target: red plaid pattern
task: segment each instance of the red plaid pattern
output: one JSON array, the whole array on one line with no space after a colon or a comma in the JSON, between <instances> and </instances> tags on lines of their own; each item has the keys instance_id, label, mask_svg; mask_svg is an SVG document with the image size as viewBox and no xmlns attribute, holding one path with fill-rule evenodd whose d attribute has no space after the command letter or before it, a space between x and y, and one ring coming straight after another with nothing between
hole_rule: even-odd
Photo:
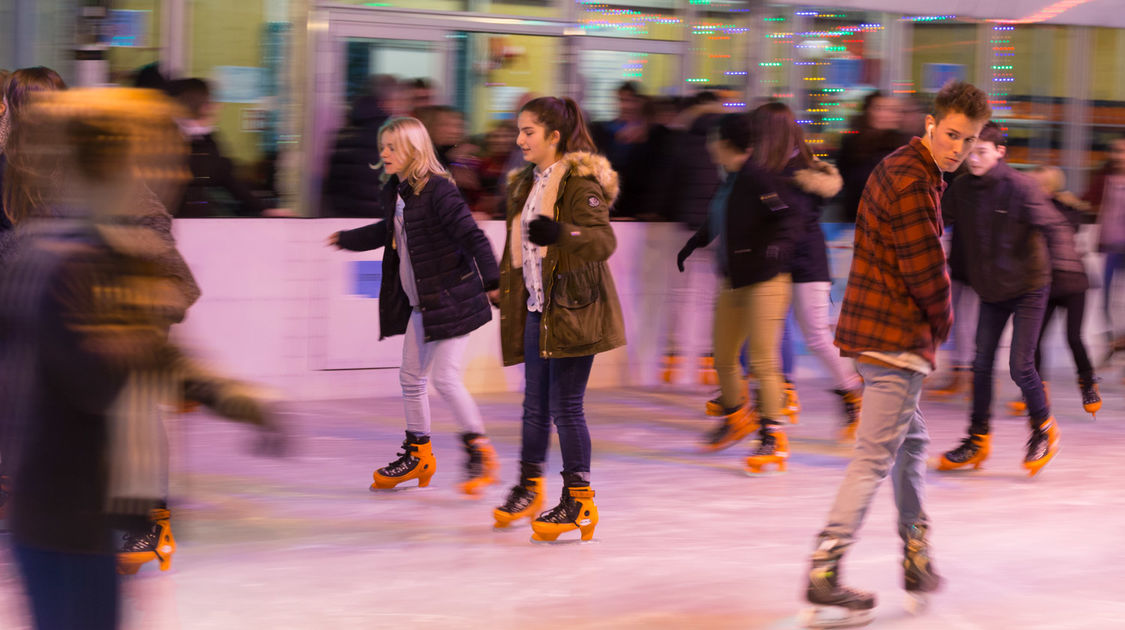
<instances>
[{"instance_id":1,"label":"red plaid pattern","mask_svg":"<svg viewBox=\"0 0 1125 630\"><path fill-rule=\"evenodd\" d=\"M946 338L952 326L950 281L941 236L943 230L940 198L945 185L932 155L919 138L915 137L880 163L872 173L863 192L857 218L853 259L841 312L837 325L835 342L844 356L855 356L868 351L893 353L912 352L935 364L935 350Z\"/></svg>"}]
</instances>

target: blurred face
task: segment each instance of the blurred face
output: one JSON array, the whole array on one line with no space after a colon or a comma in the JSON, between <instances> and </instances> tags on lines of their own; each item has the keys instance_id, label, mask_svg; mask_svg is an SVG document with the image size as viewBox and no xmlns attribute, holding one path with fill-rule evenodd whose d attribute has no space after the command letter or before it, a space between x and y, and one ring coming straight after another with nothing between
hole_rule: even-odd
<instances>
[{"instance_id":1,"label":"blurred face","mask_svg":"<svg viewBox=\"0 0 1125 630\"><path fill-rule=\"evenodd\" d=\"M1002 146L998 146L991 142L976 142L971 150L966 162L968 170L975 176L981 176L989 172L1003 158L1006 153L1006 147Z\"/></svg>"},{"instance_id":2,"label":"blurred face","mask_svg":"<svg viewBox=\"0 0 1125 630\"><path fill-rule=\"evenodd\" d=\"M973 147L982 128L987 121L973 121L963 114L957 112L946 115L939 123L930 114L925 118L928 131L922 141L930 150L940 170L947 172L955 172L969 154Z\"/></svg>"},{"instance_id":3,"label":"blurred face","mask_svg":"<svg viewBox=\"0 0 1125 630\"><path fill-rule=\"evenodd\" d=\"M547 128L539 122L532 112L522 111L517 118L518 130L516 141L517 146L521 149L524 159L543 168L549 166L558 159L558 145L561 137L557 130L548 133Z\"/></svg>"},{"instance_id":4,"label":"blurred face","mask_svg":"<svg viewBox=\"0 0 1125 630\"><path fill-rule=\"evenodd\" d=\"M618 92L619 114L620 118L624 120L636 120L640 118L642 113L643 103L641 98L628 92L623 91Z\"/></svg>"},{"instance_id":5,"label":"blurred face","mask_svg":"<svg viewBox=\"0 0 1125 630\"><path fill-rule=\"evenodd\" d=\"M1110 159L1113 163L1113 167L1119 172L1125 172L1125 139L1118 139L1111 144L1110 149Z\"/></svg>"},{"instance_id":6,"label":"blurred face","mask_svg":"<svg viewBox=\"0 0 1125 630\"><path fill-rule=\"evenodd\" d=\"M412 88L412 94L411 96L412 104L415 109L432 105L434 100L433 88Z\"/></svg>"},{"instance_id":7,"label":"blurred face","mask_svg":"<svg viewBox=\"0 0 1125 630\"><path fill-rule=\"evenodd\" d=\"M505 126L494 129L488 136L487 147L488 152L495 155L500 155L509 153L516 140L516 135L510 127Z\"/></svg>"},{"instance_id":8,"label":"blurred face","mask_svg":"<svg viewBox=\"0 0 1125 630\"><path fill-rule=\"evenodd\" d=\"M384 170L389 175L397 175L404 171L404 161L405 155L400 153L392 136L388 133L384 133L380 138L381 146L380 157L382 161Z\"/></svg>"},{"instance_id":9,"label":"blurred face","mask_svg":"<svg viewBox=\"0 0 1125 630\"><path fill-rule=\"evenodd\" d=\"M440 116L435 125L434 142L439 146L449 146L458 144L462 141L464 134L464 128L463 121L460 115L451 113L447 113Z\"/></svg>"},{"instance_id":10,"label":"blurred face","mask_svg":"<svg viewBox=\"0 0 1125 630\"><path fill-rule=\"evenodd\" d=\"M903 120L902 111L897 100L889 97L882 97L874 100L868 110L868 120L871 127L878 130L884 130L897 129Z\"/></svg>"},{"instance_id":11,"label":"blurred face","mask_svg":"<svg viewBox=\"0 0 1125 630\"><path fill-rule=\"evenodd\" d=\"M731 145L728 141L720 139L717 133L712 132L708 137L708 141L707 146L713 162L727 172L736 172L740 170L749 155L748 151L745 152L739 151Z\"/></svg>"}]
</instances>

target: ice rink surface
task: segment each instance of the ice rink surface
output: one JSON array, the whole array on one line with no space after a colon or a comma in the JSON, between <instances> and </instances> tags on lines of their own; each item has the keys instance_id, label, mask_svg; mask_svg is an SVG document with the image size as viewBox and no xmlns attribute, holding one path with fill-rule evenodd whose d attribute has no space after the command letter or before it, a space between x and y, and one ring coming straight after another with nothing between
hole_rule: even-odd
<instances>
[{"instance_id":1,"label":"ice rink surface","mask_svg":"<svg viewBox=\"0 0 1125 630\"><path fill-rule=\"evenodd\" d=\"M516 478L520 414L518 393L478 397L502 465L502 482L474 501L456 493L464 456L449 411L435 398L434 448L439 469L429 488L370 493L371 471L393 459L404 434L400 399L324 401L283 405L294 452L286 459L261 458L249 453L250 431L195 412L171 419L173 529L179 545L171 570L163 574L150 564L124 581L126 628L146 630L456 628L641 628L774 629L798 627L808 557L851 452L833 441L840 411L825 382L798 382L803 409L799 424L789 427L793 450L787 475L749 478L742 471L750 441L714 455L696 451L701 434L715 422L701 413L709 389L676 387L590 390L586 406L594 444L593 481L601 517L593 543L544 546L530 544L527 524L494 533L490 513ZM999 381L992 457L980 472L928 474L934 564L948 581L924 616L906 614L891 492L885 483L843 568L846 584L876 591L880 603L872 628L1105 629L1125 627L1125 594L1117 568L1125 552L1125 490L1120 453L1125 445L1125 388L1117 374L1103 385L1104 408L1095 422L1081 410L1076 388L1057 382L1051 390L1062 433L1062 450L1037 478L1028 479L1020 465L1028 430L1026 419L1009 417L1002 405L1015 391L1009 382ZM931 455L954 447L966 429L968 402L926 400L923 407L932 436ZM0 629L28 628L19 581L6 545L0 545ZM560 490L558 450L553 445L549 462L547 507L555 504Z\"/></svg>"}]
</instances>

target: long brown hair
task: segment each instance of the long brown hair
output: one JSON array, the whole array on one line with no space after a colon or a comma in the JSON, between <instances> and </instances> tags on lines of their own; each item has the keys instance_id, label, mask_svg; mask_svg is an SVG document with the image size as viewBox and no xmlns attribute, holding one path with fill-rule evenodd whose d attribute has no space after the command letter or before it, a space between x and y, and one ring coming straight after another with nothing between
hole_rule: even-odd
<instances>
[{"instance_id":1,"label":"long brown hair","mask_svg":"<svg viewBox=\"0 0 1125 630\"><path fill-rule=\"evenodd\" d=\"M15 70L7 77L3 89L11 131L3 151L7 154L8 168L0 194L4 213L13 225L45 206L43 191L48 187L53 171L47 170L52 161L42 159L35 149L34 133L20 132L20 112L27 107L35 94L65 90L67 86L58 73L47 67L37 66Z\"/></svg>"},{"instance_id":2,"label":"long brown hair","mask_svg":"<svg viewBox=\"0 0 1125 630\"><path fill-rule=\"evenodd\" d=\"M545 127L547 136L557 130L560 135L558 150L560 154L578 151L596 152L596 147L585 122L581 109L572 98L540 97L530 101L520 109L521 113L525 111L533 114L539 123Z\"/></svg>"},{"instance_id":3,"label":"long brown hair","mask_svg":"<svg viewBox=\"0 0 1125 630\"><path fill-rule=\"evenodd\" d=\"M59 74L52 69L42 66L15 69L7 78L4 88L4 96L13 116L17 115L21 107L29 100L30 94L37 92L66 90L67 86Z\"/></svg>"},{"instance_id":4,"label":"long brown hair","mask_svg":"<svg viewBox=\"0 0 1125 630\"><path fill-rule=\"evenodd\" d=\"M753 152L751 159L757 164L772 172L783 172L793 161L798 169L809 166L815 159L808 145L791 109L783 103L774 101L760 106L750 113Z\"/></svg>"}]
</instances>

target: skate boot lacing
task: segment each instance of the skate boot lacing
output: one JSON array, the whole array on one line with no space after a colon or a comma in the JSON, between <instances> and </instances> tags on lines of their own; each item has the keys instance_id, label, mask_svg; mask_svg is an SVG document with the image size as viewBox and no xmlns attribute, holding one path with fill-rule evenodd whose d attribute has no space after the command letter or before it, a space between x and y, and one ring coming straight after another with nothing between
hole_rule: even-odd
<instances>
[{"instance_id":1,"label":"skate boot lacing","mask_svg":"<svg viewBox=\"0 0 1125 630\"><path fill-rule=\"evenodd\" d=\"M1027 443L1027 461L1035 461L1044 458L1048 452L1049 448L1049 439L1046 431L1037 428L1032 431L1032 433Z\"/></svg>"},{"instance_id":2,"label":"skate boot lacing","mask_svg":"<svg viewBox=\"0 0 1125 630\"><path fill-rule=\"evenodd\" d=\"M417 451L417 446L405 440L402 446L403 451L396 454L400 457L378 471L382 476L393 477L404 475L408 472L417 464L418 460L414 455Z\"/></svg>"},{"instance_id":3,"label":"skate boot lacing","mask_svg":"<svg viewBox=\"0 0 1125 630\"><path fill-rule=\"evenodd\" d=\"M515 485L511 489L505 502L499 509L504 512L515 513L521 512L529 507L533 502L535 498L535 492L523 485Z\"/></svg>"},{"instance_id":4,"label":"skate boot lacing","mask_svg":"<svg viewBox=\"0 0 1125 630\"><path fill-rule=\"evenodd\" d=\"M974 456L979 450L979 445L975 440L973 436L963 438L960 445L946 454L946 458L953 463L964 463Z\"/></svg>"},{"instance_id":5,"label":"skate boot lacing","mask_svg":"<svg viewBox=\"0 0 1125 630\"><path fill-rule=\"evenodd\" d=\"M776 438L772 432L768 432L761 436L759 448L754 453L758 455L771 455L775 454L777 441Z\"/></svg>"}]
</instances>

